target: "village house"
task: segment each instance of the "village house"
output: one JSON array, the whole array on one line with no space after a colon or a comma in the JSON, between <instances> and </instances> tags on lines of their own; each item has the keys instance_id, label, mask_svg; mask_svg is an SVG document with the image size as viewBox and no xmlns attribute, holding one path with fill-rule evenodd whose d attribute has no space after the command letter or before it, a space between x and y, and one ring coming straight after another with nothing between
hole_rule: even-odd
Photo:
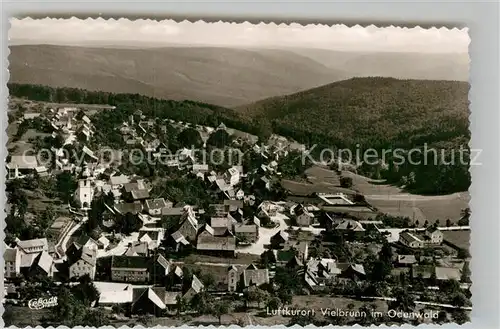
<instances>
[{"instance_id":1,"label":"village house","mask_svg":"<svg viewBox=\"0 0 500 329\"><path fill-rule=\"evenodd\" d=\"M298 226L309 226L313 223L314 215L308 211L306 207L303 205L299 204L293 209L296 222Z\"/></svg>"},{"instance_id":2,"label":"village house","mask_svg":"<svg viewBox=\"0 0 500 329\"><path fill-rule=\"evenodd\" d=\"M165 244L171 248L173 252L179 252L183 251L186 247L190 245L190 243L178 230L167 237Z\"/></svg>"},{"instance_id":3,"label":"village house","mask_svg":"<svg viewBox=\"0 0 500 329\"><path fill-rule=\"evenodd\" d=\"M145 205L144 210L148 212L149 215L154 216L160 216L162 213L162 209L165 208L171 208L173 207L173 203L169 201L167 201L163 198L159 198L155 199L150 199L145 201Z\"/></svg>"},{"instance_id":4,"label":"village house","mask_svg":"<svg viewBox=\"0 0 500 329\"><path fill-rule=\"evenodd\" d=\"M412 266L413 264L417 264L418 262L415 256L416 255L397 255L396 258L395 265L401 267Z\"/></svg>"},{"instance_id":5,"label":"village house","mask_svg":"<svg viewBox=\"0 0 500 329\"><path fill-rule=\"evenodd\" d=\"M158 316L161 316L163 310L167 309L164 301L165 287L140 287L138 288L133 288L133 294L132 301L130 309L132 314L150 314Z\"/></svg>"},{"instance_id":6,"label":"village house","mask_svg":"<svg viewBox=\"0 0 500 329\"><path fill-rule=\"evenodd\" d=\"M440 245L443 241L443 233L438 229L434 227L430 226L426 228L425 232L425 236L427 239L427 243L435 245Z\"/></svg>"},{"instance_id":7,"label":"village house","mask_svg":"<svg viewBox=\"0 0 500 329\"><path fill-rule=\"evenodd\" d=\"M135 215L138 215L143 209L143 205L139 202L135 202L131 203L122 203L114 204L114 208L115 212L124 215L128 213Z\"/></svg>"},{"instance_id":8,"label":"village house","mask_svg":"<svg viewBox=\"0 0 500 329\"><path fill-rule=\"evenodd\" d=\"M283 248L285 244L288 240L289 238L289 234L283 230L281 230L278 232L270 238L271 245L273 249L279 249Z\"/></svg>"},{"instance_id":9,"label":"village house","mask_svg":"<svg viewBox=\"0 0 500 329\"><path fill-rule=\"evenodd\" d=\"M43 251L37 254L30 254L21 256L21 272L26 276L32 276L41 275L49 277L53 277L55 270L54 261L47 251Z\"/></svg>"},{"instance_id":10,"label":"village house","mask_svg":"<svg viewBox=\"0 0 500 329\"><path fill-rule=\"evenodd\" d=\"M6 279L10 279L18 277L20 275L21 263L21 250L20 252L18 248L7 248L4 253L5 268L4 269L4 276Z\"/></svg>"},{"instance_id":11,"label":"village house","mask_svg":"<svg viewBox=\"0 0 500 329\"><path fill-rule=\"evenodd\" d=\"M224 200L223 204L225 205L223 206L229 206L229 212L234 212L238 210L239 209L243 208L243 204L244 205L242 200Z\"/></svg>"},{"instance_id":12,"label":"village house","mask_svg":"<svg viewBox=\"0 0 500 329\"><path fill-rule=\"evenodd\" d=\"M148 249L153 250L157 249L160 245L163 238L163 232L159 230L145 229L141 229L139 232L138 240L142 242L146 242L148 246Z\"/></svg>"},{"instance_id":13,"label":"village house","mask_svg":"<svg viewBox=\"0 0 500 329\"><path fill-rule=\"evenodd\" d=\"M202 232L198 236L196 248L198 252L214 255L221 256L235 257L236 242L236 238L228 230L224 236L216 236L213 228L206 224L205 225Z\"/></svg>"},{"instance_id":14,"label":"village house","mask_svg":"<svg viewBox=\"0 0 500 329\"><path fill-rule=\"evenodd\" d=\"M149 255L149 251L148 244L147 242L139 241L134 241L129 243L127 249L123 255L132 257L133 256L148 257Z\"/></svg>"},{"instance_id":15,"label":"village house","mask_svg":"<svg viewBox=\"0 0 500 329\"><path fill-rule=\"evenodd\" d=\"M196 216L192 207L187 206L183 208L183 213L180 219L181 224L177 232L183 236L186 240L191 241L196 241L198 230L198 222Z\"/></svg>"},{"instance_id":16,"label":"village house","mask_svg":"<svg viewBox=\"0 0 500 329\"><path fill-rule=\"evenodd\" d=\"M234 265L229 267L227 280L228 284L228 292L235 292L241 289L247 288L251 286L260 286L264 284L268 284L270 282L269 273L268 269L258 269L254 264L250 264L247 268L239 269Z\"/></svg>"},{"instance_id":17,"label":"village house","mask_svg":"<svg viewBox=\"0 0 500 329\"><path fill-rule=\"evenodd\" d=\"M17 240L16 244L20 251L25 254L30 254L49 251L48 250L48 243L46 238L39 238L41 239L23 240Z\"/></svg>"},{"instance_id":18,"label":"village house","mask_svg":"<svg viewBox=\"0 0 500 329\"><path fill-rule=\"evenodd\" d=\"M255 224L238 224L234 226L234 233L239 243L246 244L247 244L253 243L258 240L259 236L259 226Z\"/></svg>"},{"instance_id":19,"label":"village house","mask_svg":"<svg viewBox=\"0 0 500 329\"><path fill-rule=\"evenodd\" d=\"M96 270L97 254L97 250L86 247L80 249L79 256L74 258L71 262L73 262L69 266L69 278L78 278L87 275L93 280L95 276Z\"/></svg>"},{"instance_id":20,"label":"village house","mask_svg":"<svg viewBox=\"0 0 500 329\"><path fill-rule=\"evenodd\" d=\"M112 256L111 265L111 280L117 282L127 282L144 283L150 281L149 262L148 257L128 256Z\"/></svg>"},{"instance_id":21,"label":"village house","mask_svg":"<svg viewBox=\"0 0 500 329\"><path fill-rule=\"evenodd\" d=\"M187 291L184 293L183 298L187 300L191 300L191 298L192 298L203 290L204 290L204 286L200 280L193 274L191 284Z\"/></svg>"},{"instance_id":22,"label":"village house","mask_svg":"<svg viewBox=\"0 0 500 329\"><path fill-rule=\"evenodd\" d=\"M9 161L6 166L8 174L8 179L15 179L24 177L25 175L29 175L34 173L39 165L36 156L24 155L12 155Z\"/></svg>"},{"instance_id":23,"label":"village house","mask_svg":"<svg viewBox=\"0 0 500 329\"><path fill-rule=\"evenodd\" d=\"M233 186L237 185L240 181L240 172L236 167L232 167L228 169L224 175L224 178L228 185Z\"/></svg>"},{"instance_id":24,"label":"village house","mask_svg":"<svg viewBox=\"0 0 500 329\"><path fill-rule=\"evenodd\" d=\"M337 268L337 264L335 259L328 259L324 258L322 259L311 259L307 262L305 274L305 281L311 289L316 289L331 284L334 278L342 273L341 269Z\"/></svg>"},{"instance_id":25,"label":"village house","mask_svg":"<svg viewBox=\"0 0 500 329\"><path fill-rule=\"evenodd\" d=\"M417 249L423 248L425 245L425 243L418 234L414 232L404 231L399 234L399 242L404 245L410 248Z\"/></svg>"}]
</instances>

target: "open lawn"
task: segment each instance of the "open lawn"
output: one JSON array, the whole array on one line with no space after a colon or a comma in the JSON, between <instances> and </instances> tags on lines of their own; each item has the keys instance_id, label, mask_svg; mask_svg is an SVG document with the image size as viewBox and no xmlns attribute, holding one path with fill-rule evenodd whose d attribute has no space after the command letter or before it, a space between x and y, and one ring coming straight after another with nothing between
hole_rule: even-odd
<instances>
[{"instance_id":1,"label":"open lawn","mask_svg":"<svg viewBox=\"0 0 500 329\"><path fill-rule=\"evenodd\" d=\"M207 263L220 264L247 264L259 261L261 255L256 255L244 253L237 253L235 258L229 258L219 257L204 255L196 254L192 254L188 256L181 259L175 260L178 262L182 262L185 264Z\"/></svg>"},{"instance_id":2,"label":"open lawn","mask_svg":"<svg viewBox=\"0 0 500 329\"><path fill-rule=\"evenodd\" d=\"M41 324L42 318L50 316L51 309L49 308L37 310L33 310L26 306L19 306L7 304L4 304L5 310L3 315L3 319L6 327L13 325L19 328L27 327L29 326L34 327Z\"/></svg>"},{"instance_id":3,"label":"open lawn","mask_svg":"<svg viewBox=\"0 0 500 329\"><path fill-rule=\"evenodd\" d=\"M442 231L444 237L444 241L445 241L454 246L465 250L468 250L470 246L470 230L459 230L455 231Z\"/></svg>"}]
</instances>

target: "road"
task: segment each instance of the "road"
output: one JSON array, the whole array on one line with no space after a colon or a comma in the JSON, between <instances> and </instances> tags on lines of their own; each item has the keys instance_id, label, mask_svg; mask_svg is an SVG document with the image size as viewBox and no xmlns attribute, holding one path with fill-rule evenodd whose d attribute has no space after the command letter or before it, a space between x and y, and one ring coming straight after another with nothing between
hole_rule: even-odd
<instances>
[{"instance_id":1,"label":"road","mask_svg":"<svg viewBox=\"0 0 500 329\"><path fill-rule=\"evenodd\" d=\"M446 195L431 195L433 196L410 194L406 193L394 194L369 194L365 195L366 199L376 200L397 201L427 201L431 200L435 201L440 200L446 201L445 200L455 199L468 200L468 192L459 192L455 193Z\"/></svg>"},{"instance_id":2,"label":"road","mask_svg":"<svg viewBox=\"0 0 500 329\"><path fill-rule=\"evenodd\" d=\"M252 245L239 248L235 251L238 253L245 253L257 255L260 255L266 250L265 245L270 245L270 238L281 230L286 230L289 226L285 223L285 219L289 219L286 215L278 213L276 216L272 216L271 220L278 223L277 227L271 229L262 227L259 228L259 239L254 243Z\"/></svg>"},{"instance_id":3,"label":"road","mask_svg":"<svg viewBox=\"0 0 500 329\"><path fill-rule=\"evenodd\" d=\"M386 236L388 243L400 241L399 240L399 234L403 231L407 230L408 231L421 231L419 232L425 231L425 228L378 228L377 226L377 230L381 233L383 233L387 232L391 234ZM449 227L438 227L437 229L441 231L465 230L470 230L470 226L451 226Z\"/></svg>"}]
</instances>

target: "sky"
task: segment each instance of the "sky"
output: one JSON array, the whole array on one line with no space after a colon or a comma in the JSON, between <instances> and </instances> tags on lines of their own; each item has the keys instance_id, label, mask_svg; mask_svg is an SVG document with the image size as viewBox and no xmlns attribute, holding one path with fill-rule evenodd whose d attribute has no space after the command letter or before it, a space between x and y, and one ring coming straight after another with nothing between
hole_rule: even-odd
<instances>
[{"instance_id":1,"label":"sky","mask_svg":"<svg viewBox=\"0 0 500 329\"><path fill-rule=\"evenodd\" d=\"M70 19L35 19L28 18L20 19L14 18L10 20L9 40L10 44L94 45L123 46L192 46L267 47L277 48L288 47L315 48L349 51L377 51L437 53L468 53L469 38L467 29L430 28L432 29L391 27L379 28L372 25L367 27L337 25L329 26L325 25L275 24L228 23L224 22L211 23L182 21L178 23L172 20L157 21L151 20L140 20L114 19L106 20L101 18L81 20L74 17Z\"/></svg>"}]
</instances>

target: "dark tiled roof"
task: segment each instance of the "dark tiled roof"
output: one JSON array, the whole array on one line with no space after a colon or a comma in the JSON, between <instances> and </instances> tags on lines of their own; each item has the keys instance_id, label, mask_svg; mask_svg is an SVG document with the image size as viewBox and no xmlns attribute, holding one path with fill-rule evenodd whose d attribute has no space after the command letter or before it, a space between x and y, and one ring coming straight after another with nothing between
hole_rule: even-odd
<instances>
[{"instance_id":1,"label":"dark tiled roof","mask_svg":"<svg viewBox=\"0 0 500 329\"><path fill-rule=\"evenodd\" d=\"M149 261L147 257L135 256L112 256L112 260L111 267L114 268L136 268L138 269L149 268Z\"/></svg>"}]
</instances>

